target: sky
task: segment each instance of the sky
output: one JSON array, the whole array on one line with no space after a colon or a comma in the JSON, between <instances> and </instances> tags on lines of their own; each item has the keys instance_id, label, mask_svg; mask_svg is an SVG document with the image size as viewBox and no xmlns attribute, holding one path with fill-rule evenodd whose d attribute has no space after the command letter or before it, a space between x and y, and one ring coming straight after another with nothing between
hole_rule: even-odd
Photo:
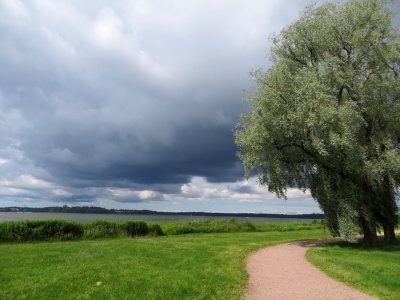
<instances>
[{"instance_id":1,"label":"sky","mask_svg":"<svg viewBox=\"0 0 400 300\"><path fill-rule=\"evenodd\" d=\"M319 213L320 209L309 193L289 188L287 200L277 198L257 182L257 178L245 179L241 162L237 159L233 136L233 128L248 107L245 97L252 89L249 71L269 67L270 37L297 19L306 5L325 1L235 0L171 1L167 0L105 1L0 0L0 206L29 206L90 205L122 209L149 209L163 211L253 212L258 213Z\"/></svg>"}]
</instances>

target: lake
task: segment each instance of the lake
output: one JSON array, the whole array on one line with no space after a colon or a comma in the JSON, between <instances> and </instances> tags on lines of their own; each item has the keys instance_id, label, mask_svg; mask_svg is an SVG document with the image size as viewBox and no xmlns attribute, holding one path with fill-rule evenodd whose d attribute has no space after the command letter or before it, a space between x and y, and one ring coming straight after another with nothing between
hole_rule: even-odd
<instances>
[{"instance_id":1,"label":"lake","mask_svg":"<svg viewBox=\"0 0 400 300\"><path fill-rule=\"evenodd\" d=\"M224 219L233 219L245 221L282 222L301 222L310 221L309 219L283 218L255 217L232 217L228 216L224 217L218 216L202 216L180 215L146 215L124 214L95 214L73 213L59 213L37 212L0 212L0 221L38 220L39 219L63 219L82 222L87 222L99 220L107 220L118 221L129 220L160 221L189 220L201 220Z\"/></svg>"}]
</instances>

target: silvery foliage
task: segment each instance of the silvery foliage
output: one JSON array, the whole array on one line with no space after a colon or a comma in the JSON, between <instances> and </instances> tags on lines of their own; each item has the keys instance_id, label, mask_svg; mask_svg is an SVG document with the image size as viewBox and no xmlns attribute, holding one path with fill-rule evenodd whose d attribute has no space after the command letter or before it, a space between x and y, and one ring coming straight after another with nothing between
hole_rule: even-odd
<instances>
[{"instance_id":1,"label":"silvery foliage","mask_svg":"<svg viewBox=\"0 0 400 300\"><path fill-rule=\"evenodd\" d=\"M248 98L251 105L251 111L243 116L235 131L235 138L247 177L254 170L258 172L260 183L268 186L269 191L275 192L279 197L286 197L286 188L291 185L303 190L309 189L326 215L329 227L333 233L353 239L361 218L373 222L376 204L368 195L365 186L376 194L384 183L395 193L400 181L400 155L399 151L400 131L400 86L399 82L400 60L399 32L394 30L391 25L392 15L385 8L386 1L372 0L351 0L345 4L329 3L319 7L307 7L299 19L274 37L271 53L272 67L267 70L257 70L252 73L254 80L254 91Z\"/></svg>"}]
</instances>

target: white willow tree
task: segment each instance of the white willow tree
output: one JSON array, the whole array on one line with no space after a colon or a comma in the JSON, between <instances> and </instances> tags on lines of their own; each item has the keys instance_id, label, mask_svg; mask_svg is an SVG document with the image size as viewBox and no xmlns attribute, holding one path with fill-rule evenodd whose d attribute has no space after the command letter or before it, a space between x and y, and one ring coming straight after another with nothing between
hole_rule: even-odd
<instances>
[{"instance_id":1,"label":"white willow tree","mask_svg":"<svg viewBox=\"0 0 400 300\"><path fill-rule=\"evenodd\" d=\"M251 111L242 118L235 131L235 138L247 177L255 169L258 173L260 183L279 196L284 197L288 186L309 189L325 214L331 231L335 234L350 238L360 229L364 234L364 241L367 246L375 246L377 241L377 227L383 227L386 241L396 240L394 229L398 219L398 209L395 196L400 182L400 56L399 35L392 26L392 14L385 9L386 1L372 0L351 0L344 4L329 3L319 7L308 7L297 21L286 28L273 39L272 56L272 67L266 71L259 70L252 73L255 80L255 90L248 98L251 105Z\"/></svg>"}]
</instances>

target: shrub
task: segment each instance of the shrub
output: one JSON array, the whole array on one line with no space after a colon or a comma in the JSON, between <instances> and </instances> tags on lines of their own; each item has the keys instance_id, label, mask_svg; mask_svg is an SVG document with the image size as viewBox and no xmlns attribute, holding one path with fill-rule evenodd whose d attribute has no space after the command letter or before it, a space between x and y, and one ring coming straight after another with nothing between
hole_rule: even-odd
<instances>
[{"instance_id":1,"label":"shrub","mask_svg":"<svg viewBox=\"0 0 400 300\"><path fill-rule=\"evenodd\" d=\"M90 223L84 224L84 237L87 238L95 238L112 237L116 237L123 234L124 230L124 228L123 224L115 222L109 221L99 221L101 220Z\"/></svg>"},{"instance_id":2,"label":"shrub","mask_svg":"<svg viewBox=\"0 0 400 300\"><path fill-rule=\"evenodd\" d=\"M256 226L252 223L249 221L247 221L244 223L246 228L249 229L246 231L256 231Z\"/></svg>"},{"instance_id":3,"label":"shrub","mask_svg":"<svg viewBox=\"0 0 400 300\"><path fill-rule=\"evenodd\" d=\"M146 222L142 221L130 221L126 222L126 231L128 236L139 236L148 234L149 230L149 228Z\"/></svg>"},{"instance_id":4,"label":"shrub","mask_svg":"<svg viewBox=\"0 0 400 300\"><path fill-rule=\"evenodd\" d=\"M148 227L148 234L154 236L160 236L164 235L164 233L161 227L159 226L161 225L155 224L150 224Z\"/></svg>"},{"instance_id":5,"label":"shrub","mask_svg":"<svg viewBox=\"0 0 400 300\"><path fill-rule=\"evenodd\" d=\"M80 239L83 235L84 231L82 225L77 223L63 220L37 220L35 221L29 221L7 222L0 223L0 241L7 242L39 241L60 240L69 240Z\"/></svg>"}]
</instances>

